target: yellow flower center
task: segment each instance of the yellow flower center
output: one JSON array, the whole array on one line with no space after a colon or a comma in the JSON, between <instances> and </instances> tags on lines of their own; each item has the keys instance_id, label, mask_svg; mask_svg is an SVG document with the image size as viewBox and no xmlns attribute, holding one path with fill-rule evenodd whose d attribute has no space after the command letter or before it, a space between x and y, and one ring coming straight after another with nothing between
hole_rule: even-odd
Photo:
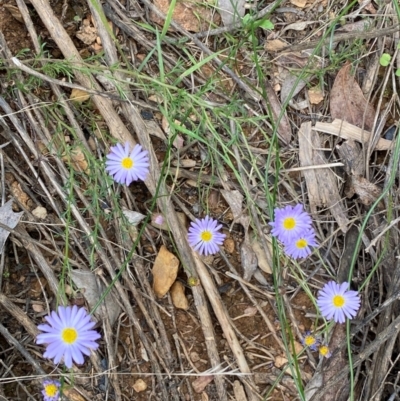
<instances>
[{"instance_id":1,"label":"yellow flower center","mask_svg":"<svg viewBox=\"0 0 400 401\"><path fill-rule=\"evenodd\" d=\"M62 330L61 337L64 342L68 344L74 344L78 337L78 333L76 329L74 328L66 328Z\"/></svg>"},{"instance_id":2,"label":"yellow flower center","mask_svg":"<svg viewBox=\"0 0 400 401\"><path fill-rule=\"evenodd\" d=\"M44 390L46 394L46 396L50 397L54 397L57 393L58 392L58 388L55 384L51 383L52 384L48 384L44 385Z\"/></svg>"},{"instance_id":3,"label":"yellow flower center","mask_svg":"<svg viewBox=\"0 0 400 401\"><path fill-rule=\"evenodd\" d=\"M304 341L305 345L310 346L314 345L316 341L314 337L310 335L309 335L305 337Z\"/></svg>"},{"instance_id":4,"label":"yellow flower center","mask_svg":"<svg viewBox=\"0 0 400 401\"><path fill-rule=\"evenodd\" d=\"M291 230L295 228L296 226L296 220L292 217L288 217L283 220L283 225L284 229L289 230Z\"/></svg>"},{"instance_id":5,"label":"yellow flower center","mask_svg":"<svg viewBox=\"0 0 400 401\"><path fill-rule=\"evenodd\" d=\"M126 157L122 159L121 164L123 168L127 169L131 169L134 165L134 163L132 159L128 157Z\"/></svg>"},{"instance_id":6,"label":"yellow flower center","mask_svg":"<svg viewBox=\"0 0 400 401\"><path fill-rule=\"evenodd\" d=\"M200 236L202 241L207 242L211 241L211 240L213 236L213 235L210 231L206 230L202 232Z\"/></svg>"},{"instance_id":7,"label":"yellow flower center","mask_svg":"<svg viewBox=\"0 0 400 401\"><path fill-rule=\"evenodd\" d=\"M319 352L322 356L326 356L329 352L329 348L326 346L322 346L319 348Z\"/></svg>"},{"instance_id":8,"label":"yellow flower center","mask_svg":"<svg viewBox=\"0 0 400 401\"><path fill-rule=\"evenodd\" d=\"M335 295L333 298L333 305L338 308L342 308L344 306L345 302L345 298L341 295Z\"/></svg>"},{"instance_id":9,"label":"yellow flower center","mask_svg":"<svg viewBox=\"0 0 400 401\"><path fill-rule=\"evenodd\" d=\"M300 249L304 249L308 244L306 240L304 239L298 239L300 240L296 241L296 247Z\"/></svg>"}]
</instances>

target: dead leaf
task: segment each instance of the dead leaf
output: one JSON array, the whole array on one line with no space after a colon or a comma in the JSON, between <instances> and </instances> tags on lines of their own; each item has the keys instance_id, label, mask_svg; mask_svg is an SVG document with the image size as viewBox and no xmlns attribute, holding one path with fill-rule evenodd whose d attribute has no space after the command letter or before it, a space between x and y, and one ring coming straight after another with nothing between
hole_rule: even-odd
<instances>
[{"instance_id":1,"label":"dead leaf","mask_svg":"<svg viewBox=\"0 0 400 401\"><path fill-rule=\"evenodd\" d=\"M266 41L264 46L265 50L272 52L280 51L281 50L288 46L288 44L278 39L274 39L272 40L268 40Z\"/></svg>"},{"instance_id":2,"label":"dead leaf","mask_svg":"<svg viewBox=\"0 0 400 401\"><path fill-rule=\"evenodd\" d=\"M276 94L269 82L265 80L265 88L267 96L271 109L276 121L282 110L282 107ZM278 135L285 145L290 144L292 134L291 130L291 126L285 110L279 122L278 129ZM265 108L268 109L268 107Z\"/></svg>"},{"instance_id":3,"label":"dead leaf","mask_svg":"<svg viewBox=\"0 0 400 401\"><path fill-rule=\"evenodd\" d=\"M343 120L358 127L371 131L374 125L375 111L371 104L369 104L365 98L361 89L351 73L351 64L347 63L342 68L337 75L330 93L330 110L332 118Z\"/></svg>"},{"instance_id":4,"label":"dead leaf","mask_svg":"<svg viewBox=\"0 0 400 401\"><path fill-rule=\"evenodd\" d=\"M173 20L180 24L184 28L189 31L194 32L204 31L209 28L211 22L218 24L219 14L216 20L211 9L207 8L200 4L193 3L187 0L176 2L172 16ZM170 0L154 0L152 4L165 14L167 14L171 5ZM150 12L150 19L154 22L162 26L164 25L164 19L152 12ZM169 28L169 31L173 31L173 28Z\"/></svg>"},{"instance_id":5,"label":"dead leaf","mask_svg":"<svg viewBox=\"0 0 400 401\"><path fill-rule=\"evenodd\" d=\"M89 99L90 98L90 94L87 92L79 89L73 88L70 95L70 100L80 103L82 103Z\"/></svg>"},{"instance_id":6,"label":"dead leaf","mask_svg":"<svg viewBox=\"0 0 400 401\"><path fill-rule=\"evenodd\" d=\"M231 209L234 218L234 222L240 223L244 228L246 234L250 223L250 219L248 215L243 212L242 207L243 200L243 196L240 191L234 190L221 190L221 193L227 202Z\"/></svg>"},{"instance_id":7,"label":"dead leaf","mask_svg":"<svg viewBox=\"0 0 400 401\"><path fill-rule=\"evenodd\" d=\"M304 31L308 25L316 23L318 21L300 21L302 22L298 22L287 25L281 32L281 34L286 31L289 30Z\"/></svg>"},{"instance_id":8,"label":"dead leaf","mask_svg":"<svg viewBox=\"0 0 400 401\"><path fill-rule=\"evenodd\" d=\"M328 206L330 210L337 222L342 232L346 232L350 223L347 214L347 209L343 206L343 201L338 188L337 179L334 173L328 168L320 168L315 169L313 168L306 169L302 172L305 178L310 202L310 206L312 213L317 213L317 207L324 207ZM318 134L313 132L311 122L302 123L298 132L299 148L299 156L301 167L323 166L328 163L322 150L322 146L320 138Z\"/></svg>"},{"instance_id":9,"label":"dead leaf","mask_svg":"<svg viewBox=\"0 0 400 401\"><path fill-rule=\"evenodd\" d=\"M70 149L69 153L64 153L62 156L62 160L67 163L71 165L75 171L82 172L86 172L84 173L90 174L89 164L88 163L85 155L80 148L76 147L71 149Z\"/></svg>"},{"instance_id":10,"label":"dead leaf","mask_svg":"<svg viewBox=\"0 0 400 401\"><path fill-rule=\"evenodd\" d=\"M154 264L152 271L153 277L153 289L155 293L158 298L162 298L169 290L176 279L178 271L179 263L179 259L175 255L168 251L166 247L162 245L156 258Z\"/></svg>"},{"instance_id":11,"label":"dead leaf","mask_svg":"<svg viewBox=\"0 0 400 401\"><path fill-rule=\"evenodd\" d=\"M243 17L245 13L245 9L246 1L244 0L218 0L218 9L222 19L223 24L226 26L234 23L238 21Z\"/></svg>"},{"instance_id":12,"label":"dead leaf","mask_svg":"<svg viewBox=\"0 0 400 401\"><path fill-rule=\"evenodd\" d=\"M274 361L274 365L278 368L280 368L287 364L288 360L284 357L280 356L276 356Z\"/></svg>"},{"instance_id":13,"label":"dead leaf","mask_svg":"<svg viewBox=\"0 0 400 401\"><path fill-rule=\"evenodd\" d=\"M194 391L199 394L200 393L204 390L207 385L213 381L214 377L215 376L209 375L205 376L201 376L196 379L192 382L192 386Z\"/></svg>"},{"instance_id":14,"label":"dead leaf","mask_svg":"<svg viewBox=\"0 0 400 401\"><path fill-rule=\"evenodd\" d=\"M288 70L285 70L279 75L282 80L282 85L280 95L281 102L284 103L290 98L291 100L306 86L308 82L312 77L306 77L303 79L298 80L298 76L292 73ZM297 81L297 86L296 84Z\"/></svg>"},{"instance_id":15,"label":"dead leaf","mask_svg":"<svg viewBox=\"0 0 400 401\"><path fill-rule=\"evenodd\" d=\"M76 33L76 37L80 40L85 44L87 45L91 45L96 39L98 35L97 30L96 28L88 25L83 25L80 30Z\"/></svg>"},{"instance_id":16,"label":"dead leaf","mask_svg":"<svg viewBox=\"0 0 400 401\"><path fill-rule=\"evenodd\" d=\"M31 210L33 202L32 201L28 195L24 192L20 184L18 181L14 181L11 185L11 186L10 190L12 194L26 209Z\"/></svg>"},{"instance_id":17,"label":"dead leaf","mask_svg":"<svg viewBox=\"0 0 400 401\"><path fill-rule=\"evenodd\" d=\"M322 91L319 87L316 87L309 89L308 92L309 99L311 104L318 104L324 100L324 96Z\"/></svg>"},{"instance_id":18,"label":"dead leaf","mask_svg":"<svg viewBox=\"0 0 400 401\"><path fill-rule=\"evenodd\" d=\"M185 289L184 285L180 282L179 281L175 281L170 290L170 293L172 301L175 307L179 309L188 310L189 308L189 303L186 297L185 293Z\"/></svg>"},{"instance_id":19,"label":"dead leaf","mask_svg":"<svg viewBox=\"0 0 400 401\"><path fill-rule=\"evenodd\" d=\"M170 124L168 120L165 116L164 117L163 115L161 124L162 128L169 138L172 135L171 132ZM175 135L173 146L175 146L175 148L180 149L183 145L184 142L182 136L178 135ZM183 124L178 120L174 120L174 124L179 126Z\"/></svg>"},{"instance_id":20,"label":"dead leaf","mask_svg":"<svg viewBox=\"0 0 400 401\"><path fill-rule=\"evenodd\" d=\"M70 273L72 280L77 288L81 291L89 305L90 309L94 307L100 299L105 290L105 286L101 283L98 283L94 272L90 271L76 270L72 270ZM117 302L111 291L105 298L103 302L108 317L112 327L118 317L121 311L120 305ZM99 307L94 313L98 319L104 319L103 308Z\"/></svg>"},{"instance_id":21,"label":"dead leaf","mask_svg":"<svg viewBox=\"0 0 400 401\"><path fill-rule=\"evenodd\" d=\"M243 278L244 280L249 281L250 281L257 268L258 264L258 262L256 254L253 250L250 244L245 240L242 244L241 247L241 264L244 271Z\"/></svg>"},{"instance_id":22,"label":"dead leaf","mask_svg":"<svg viewBox=\"0 0 400 401\"><path fill-rule=\"evenodd\" d=\"M18 7L12 5L6 4L5 3L4 7L12 16L15 19L19 22L22 23L24 23L24 21L20 11Z\"/></svg>"},{"instance_id":23,"label":"dead leaf","mask_svg":"<svg viewBox=\"0 0 400 401\"><path fill-rule=\"evenodd\" d=\"M128 209L123 207L122 210L122 211L124 215L127 219L130 224L134 226L137 226L142 220L146 218L146 215L144 215L138 212L134 211Z\"/></svg>"},{"instance_id":24,"label":"dead leaf","mask_svg":"<svg viewBox=\"0 0 400 401\"><path fill-rule=\"evenodd\" d=\"M256 237L254 237L251 242L251 246L257 257L258 263L258 267L263 271L268 274L272 274L272 268L271 270L272 261L268 260L268 258L264 250L259 242ZM268 241L267 243L267 247L268 246L270 251L270 255L272 255L272 246Z\"/></svg>"},{"instance_id":25,"label":"dead leaf","mask_svg":"<svg viewBox=\"0 0 400 401\"><path fill-rule=\"evenodd\" d=\"M380 196L382 192L380 188L376 185L372 183L365 178L361 176L352 176L352 185L354 188L355 193L359 196L361 202L365 205L369 205L376 201L376 199Z\"/></svg>"},{"instance_id":26,"label":"dead leaf","mask_svg":"<svg viewBox=\"0 0 400 401\"><path fill-rule=\"evenodd\" d=\"M33 311L37 313L40 313L44 311L44 309L43 305L34 303L33 302L32 307Z\"/></svg>"}]
</instances>

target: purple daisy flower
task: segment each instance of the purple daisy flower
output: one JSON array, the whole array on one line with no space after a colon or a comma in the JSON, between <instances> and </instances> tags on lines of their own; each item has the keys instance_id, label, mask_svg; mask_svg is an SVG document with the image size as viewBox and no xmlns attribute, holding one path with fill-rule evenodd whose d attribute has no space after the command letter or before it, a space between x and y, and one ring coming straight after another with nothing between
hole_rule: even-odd
<instances>
[{"instance_id":1,"label":"purple daisy flower","mask_svg":"<svg viewBox=\"0 0 400 401\"><path fill-rule=\"evenodd\" d=\"M45 318L49 324L42 324L38 325L38 329L46 333L37 335L36 344L47 344L45 352L43 356L46 358L54 359L54 363L58 364L63 357L65 365L70 369L73 365L73 361L78 364L82 364L84 360L83 354L90 355L90 349L96 350L99 345L94 341L100 338L100 334L96 331L91 329L95 326L95 322L91 321L91 317L84 308L79 308L75 305L66 307L62 306L58 306L58 314L54 311Z\"/></svg>"},{"instance_id":2,"label":"purple daisy flower","mask_svg":"<svg viewBox=\"0 0 400 401\"><path fill-rule=\"evenodd\" d=\"M297 239L293 240L289 243L285 243L285 250L286 254L294 258L294 259L305 258L311 254L311 250L310 246L316 246L318 245L315 239L315 233L314 229L310 228L304 231Z\"/></svg>"},{"instance_id":3,"label":"purple daisy flower","mask_svg":"<svg viewBox=\"0 0 400 401\"><path fill-rule=\"evenodd\" d=\"M318 339L313 335L312 335L310 331L307 331L302 339L302 345L309 348L313 351L316 351L319 343Z\"/></svg>"},{"instance_id":4,"label":"purple daisy flower","mask_svg":"<svg viewBox=\"0 0 400 401\"><path fill-rule=\"evenodd\" d=\"M344 323L346 317L351 319L356 315L360 305L360 298L358 292L349 290L349 283L345 282L341 284L338 284L333 281L329 281L322 289L319 293L317 300L317 304L321 312L322 316L329 320L333 318L334 321L338 323Z\"/></svg>"},{"instance_id":5,"label":"purple daisy flower","mask_svg":"<svg viewBox=\"0 0 400 401\"><path fill-rule=\"evenodd\" d=\"M302 236L305 230L311 228L312 222L311 218L307 212L303 211L303 205L298 203L295 207L287 206L281 209L276 208L274 212L275 217L275 221L269 223L273 228L271 232L273 236L277 237L285 245Z\"/></svg>"},{"instance_id":6,"label":"purple daisy flower","mask_svg":"<svg viewBox=\"0 0 400 401\"><path fill-rule=\"evenodd\" d=\"M195 222L192 222L189 228L188 236L188 240L191 247L200 254L208 255L217 253L219 250L218 246L222 244L224 239L227 236L217 231L222 228L222 224L218 225L218 221L207 216L203 219L196 219Z\"/></svg>"},{"instance_id":7,"label":"purple daisy flower","mask_svg":"<svg viewBox=\"0 0 400 401\"><path fill-rule=\"evenodd\" d=\"M145 180L149 171L149 163L148 152L142 149L141 145L136 144L131 152L129 143L125 143L124 147L120 144L111 147L110 152L106 157L106 170L113 178L117 183L124 184L128 186L135 180Z\"/></svg>"},{"instance_id":8,"label":"purple daisy flower","mask_svg":"<svg viewBox=\"0 0 400 401\"><path fill-rule=\"evenodd\" d=\"M326 345L321 345L318 349L319 353L322 357L329 358L331 357L332 353L330 351L329 347Z\"/></svg>"},{"instance_id":9,"label":"purple daisy flower","mask_svg":"<svg viewBox=\"0 0 400 401\"><path fill-rule=\"evenodd\" d=\"M59 389L61 385L59 381L57 380L45 380L43 383L44 390L43 388L42 392L44 399L44 401L57 401L59 398L60 392L59 394Z\"/></svg>"}]
</instances>

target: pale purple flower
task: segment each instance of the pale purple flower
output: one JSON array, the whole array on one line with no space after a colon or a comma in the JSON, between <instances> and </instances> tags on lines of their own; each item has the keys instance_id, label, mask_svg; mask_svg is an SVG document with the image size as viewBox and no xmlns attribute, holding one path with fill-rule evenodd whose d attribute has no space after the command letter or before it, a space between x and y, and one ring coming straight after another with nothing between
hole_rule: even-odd
<instances>
[{"instance_id":1,"label":"pale purple flower","mask_svg":"<svg viewBox=\"0 0 400 401\"><path fill-rule=\"evenodd\" d=\"M310 331L307 331L302 339L302 345L309 348L313 351L316 351L319 344L319 342L317 338L313 335L312 335Z\"/></svg>"},{"instance_id":2,"label":"pale purple flower","mask_svg":"<svg viewBox=\"0 0 400 401\"><path fill-rule=\"evenodd\" d=\"M298 203L295 207L287 206L281 209L276 208L274 212L275 218L274 222L268 223L273 227L271 234L279 239L285 245L302 236L307 229L311 228L312 222L311 218L307 212L303 211L303 205Z\"/></svg>"},{"instance_id":3,"label":"pale purple flower","mask_svg":"<svg viewBox=\"0 0 400 401\"><path fill-rule=\"evenodd\" d=\"M75 305L66 307L62 306L58 306L58 312L53 311L50 315L46 316L45 318L49 324L39 324L37 328L45 333L37 335L36 344L47 344L45 353L42 355L46 358L54 359L54 363L58 364L63 357L65 365L70 369L73 365L73 361L78 364L82 364L84 360L83 354L90 355L90 350L96 350L99 346L95 341L99 339L101 335L96 331L92 329L96 323L91 321L91 317L84 308L79 308Z\"/></svg>"},{"instance_id":4,"label":"pale purple flower","mask_svg":"<svg viewBox=\"0 0 400 401\"><path fill-rule=\"evenodd\" d=\"M218 246L222 244L224 239L226 235L219 232L222 227L221 223L218 226L218 221L207 216L203 219L196 219L195 222L192 222L189 228L188 236L188 240L191 247L200 254L208 255L217 253L219 250Z\"/></svg>"},{"instance_id":5,"label":"pale purple flower","mask_svg":"<svg viewBox=\"0 0 400 401\"><path fill-rule=\"evenodd\" d=\"M152 219L155 224L160 226L163 225L164 221L164 219L163 215L158 213L158 214L153 215L153 219Z\"/></svg>"},{"instance_id":6,"label":"pale purple flower","mask_svg":"<svg viewBox=\"0 0 400 401\"><path fill-rule=\"evenodd\" d=\"M58 380L54 380L48 379L43 382L43 388L42 392L44 400L45 401L57 401L59 398L60 392L59 394L59 389L61 385L59 381Z\"/></svg>"},{"instance_id":7,"label":"pale purple flower","mask_svg":"<svg viewBox=\"0 0 400 401\"><path fill-rule=\"evenodd\" d=\"M148 152L142 149L142 145L136 144L131 152L129 143L128 142L124 145L118 144L110 148L110 152L106 157L106 170L113 178L117 183L124 184L128 186L134 181L139 180L145 180L149 171L149 163Z\"/></svg>"},{"instance_id":8,"label":"pale purple flower","mask_svg":"<svg viewBox=\"0 0 400 401\"><path fill-rule=\"evenodd\" d=\"M345 282L341 284L338 284L333 281L329 281L322 289L319 293L317 300L317 304L321 312L322 316L329 320L333 318L334 321L338 323L344 323L346 318L352 319L356 315L360 305L360 298L358 292L349 290L349 283Z\"/></svg>"},{"instance_id":9,"label":"pale purple flower","mask_svg":"<svg viewBox=\"0 0 400 401\"><path fill-rule=\"evenodd\" d=\"M285 250L286 254L294 258L294 259L305 258L311 254L311 250L310 246L316 246L318 245L315 239L315 232L313 228L309 228L304 231L297 239L294 239L290 242L286 243Z\"/></svg>"}]
</instances>

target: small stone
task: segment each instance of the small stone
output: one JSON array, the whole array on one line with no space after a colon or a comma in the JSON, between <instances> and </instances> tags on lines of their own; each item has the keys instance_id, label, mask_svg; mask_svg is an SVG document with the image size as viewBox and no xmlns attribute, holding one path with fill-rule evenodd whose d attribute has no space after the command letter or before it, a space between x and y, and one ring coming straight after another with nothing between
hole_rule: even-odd
<instances>
[{"instance_id":1,"label":"small stone","mask_svg":"<svg viewBox=\"0 0 400 401\"><path fill-rule=\"evenodd\" d=\"M141 379L138 379L134 384L133 386L134 390L138 393L145 391L147 389L147 385L145 381Z\"/></svg>"},{"instance_id":2,"label":"small stone","mask_svg":"<svg viewBox=\"0 0 400 401\"><path fill-rule=\"evenodd\" d=\"M175 307L179 309L188 310L189 308L189 304L187 299L185 295L185 289L182 283L178 281L176 281L172 286L170 290L172 301Z\"/></svg>"},{"instance_id":3,"label":"small stone","mask_svg":"<svg viewBox=\"0 0 400 401\"><path fill-rule=\"evenodd\" d=\"M32 214L36 217L40 219L45 219L47 216L47 212L46 208L45 208L41 206L37 206L32 212Z\"/></svg>"},{"instance_id":4,"label":"small stone","mask_svg":"<svg viewBox=\"0 0 400 401\"><path fill-rule=\"evenodd\" d=\"M235 243L233 239L231 238L226 238L224 241L224 247L226 251L227 252L231 254L235 251Z\"/></svg>"}]
</instances>

